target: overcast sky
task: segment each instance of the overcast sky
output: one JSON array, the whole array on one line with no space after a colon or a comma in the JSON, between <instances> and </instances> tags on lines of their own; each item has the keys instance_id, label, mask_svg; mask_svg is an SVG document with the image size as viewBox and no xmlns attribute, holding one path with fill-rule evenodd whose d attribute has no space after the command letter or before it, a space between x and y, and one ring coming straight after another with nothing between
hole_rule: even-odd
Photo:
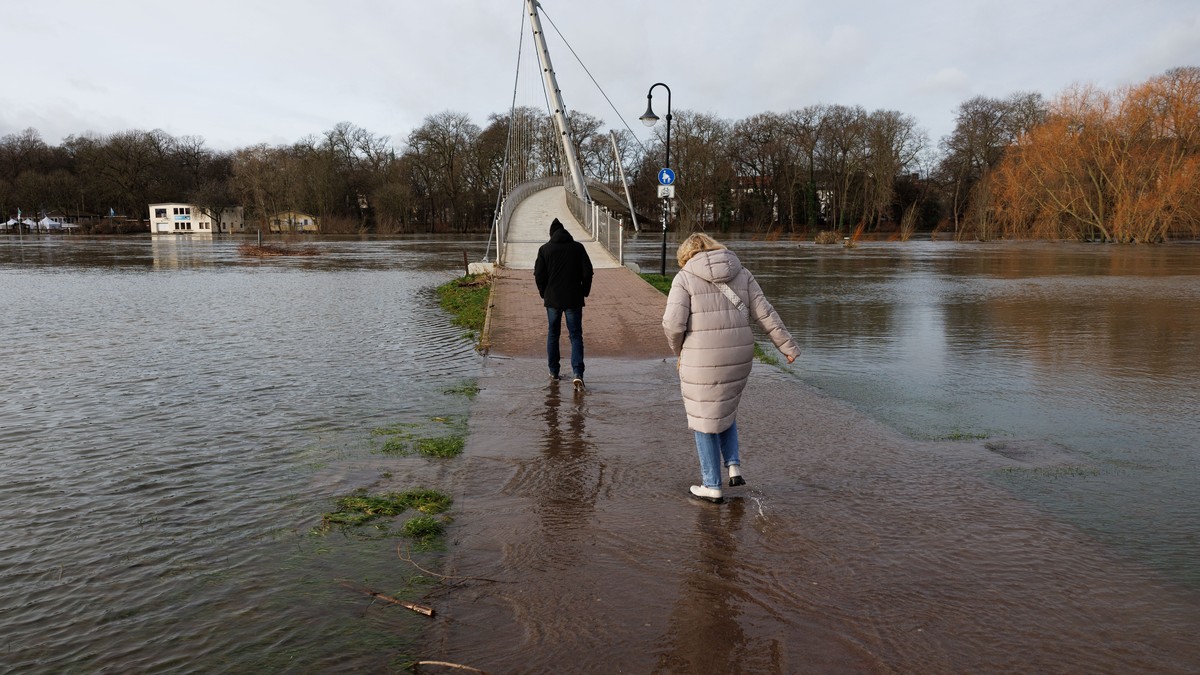
<instances>
[{"instance_id":1,"label":"overcast sky","mask_svg":"<svg viewBox=\"0 0 1200 675\"><path fill-rule=\"evenodd\" d=\"M519 41L524 34L526 62L533 60L522 0L208 0L197 2L61 0L0 0L0 137L32 126L52 145L69 135L158 128L176 136L202 136L212 149L231 149L259 143L288 144L346 121L390 138L398 148L426 116L447 110L464 113L482 127L491 113L506 113L513 101ZM896 110L913 116L935 142L953 129L956 106L974 96L1005 97L1016 91L1035 91L1051 98L1073 83L1092 83L1108 90L1139 82L1177 66L1200 66L1200 0L865 0L858 2L791 0L543 0L543 20L567 109L596 115L610 128L629 126L644 140L649 132L638 123L650 85L662 81L671 87L673 111L692 110L735 120L766 111L782 112L818 103ZM533 75L521 75L516 103L541 106L541 87ZM665 113L665 91L657 88L654 101L659 116Z\"/></svg>"}]
</instances>

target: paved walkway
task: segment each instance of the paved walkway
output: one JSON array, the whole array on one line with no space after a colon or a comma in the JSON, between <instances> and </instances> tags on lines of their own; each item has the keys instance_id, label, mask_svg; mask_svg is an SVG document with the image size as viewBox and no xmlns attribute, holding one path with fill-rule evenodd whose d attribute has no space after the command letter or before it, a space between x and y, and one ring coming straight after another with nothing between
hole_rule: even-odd
<instances>
[{"instance_id":1,"label":"paved walkway","mask_svg":"<svg viewBox=\"0 0 1200 675\"><path fill-rule=\"evenodd\" d=\"M620 357L638 359L658 359L671 357L661 326L666 300L664 295L621 264L586 232L567 209L563 187L537 192L518 205L510 226L504 267L496 267L489 319L482 342L492 356L543 358L545 354L546 316L532 273L538 248L549 239L549 223L557 217L577 241L583 242L595 269L594 283L584 311L585 354L589 357ZM569 371L569 342L564 328L559 348Z\"/></svg>"},{"instance_id":2,"label":"paved walkway","mask_svg":"<svg viewBox=\"0 0 1200 675\"><path fill-rule=\"evenodd\" d=\"M666 300L664 295L626 268L596 270L591 295L587 298L583 318L586 357L619 357L637 359L663 359L671 356L661 326ZM497 268L488 328L483 340L490 355L529 358L544 358L547 321L543 302L538 293L531 271ZM568 372L570 349L565 327L559 345Z\"/></svg>"}]
</instances>

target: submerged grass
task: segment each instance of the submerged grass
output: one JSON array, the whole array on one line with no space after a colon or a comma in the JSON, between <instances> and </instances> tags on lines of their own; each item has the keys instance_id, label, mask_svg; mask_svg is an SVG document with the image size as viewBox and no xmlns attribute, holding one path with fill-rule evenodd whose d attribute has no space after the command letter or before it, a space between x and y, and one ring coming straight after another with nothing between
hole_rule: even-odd
<instances>
[{"instance_id":1,"label":"submerged grass","mask_svg":"<svg viewBox=\"0 0 1200 675\"><path fill-rule=\"evenodd\" d=\"M429 515L442 513L450 507L452 500L449 496L435 490L420 488L416 488L401 492L393 492L378 494L370 494L364 488L339 498L335 501L335 510L324 514L320 526L314 529L314 533L325 534L334 526L355 527L363 525L380 518L397 516L411 509Z\"/></svg>"},{"instance_id":2,"label":"submerged grass","mask_svg":"<svg viewBox=\"0 0 1200 675\"><path fill-rule=\"evenodd\" d=\"M431 425L426 423L402 423L375 428L371 432L372 436L385 437L378 449L380 453L388 455L409 456L415 453L428 457L446 458L460 455L465 445L466 418L462 416L438 416L430 418L429 422L444 427L449 427L450 434L440 431L432 432Z\"/></svg>"},{"instance_id":3,"label":"submerged grass","mask_svg":"<svg viewBox=\"0 0 1200 675\"><path fill-rule=\"evenodd\" d=\"M429 457L446 458L457 456L462 453L465 443L465 437L461 435L451 435L418 439L415 444L416 449L419 454Z\"/></svg>"},{"instance_id":4,"label":"submerged grass","mask_svg":"<svg viewBox=\"0 0 1200 675\"><path fill-rule=\"evenodd\" d=\"M754 357L764 364L775 366L781 365L778 359L774 354L770 354L764 351L758 342L755 342L754 347Z\"/></svg>"},{"instance_id":5,"label":"submerged grass","mask_svg":"<svg viewBox=\"0 0 1200 675\"><path fill-rule=\"evenodd\" d=\"M427 543L444 533L445 526L443 522L430 516L417 516L406 521L402 529L403 534L408 537L421 543Z\"/></svg>"},{"instance_id":6,"label":"submerged grass","mask_svg":"<svg viewBox=\"0 0 1200 675\"><path fill-rule=\"evenodd\" d=\"M485 322L492 277L487 274L462 276L438 287L437 292L440 306L453 315L452 324L471 330L470 339L475 340L482 330Z\"/></svg>"},{"instance_id":7,"label":"submerged grass","mask_svg":"<svg viewBox=\"0 0 1200 675\"><path fill-rule=\"evenodd\" d=\"M399 423L372 429L370 433L374 436L393 435L403 435L411 433L412 430L419 427L419 423L411 422L406 423Z\"/></svg>"},{"instance_id":8,"label":"submerged grass","mask_svg":"<svg viewBox=\"0 0 1200 675\"><path fill-rule=\"evenodd\" d=\"M473 399L479 392L479 387L477 381L472 380L451 388L444 391L445 394L456 395L462 395L469 399Z\"/></svg>"},{"instance_id":9,"label":"submerged grass","mask_svg":"<svg viewBox=\"0 0 1200 675\"><path fill-rule=\"evenodd\" d=\"M986 433L970 432L956 430L945 435L931 439L932 440L964 441L971 440L981 440L990 438L992 436Z\"/></svg>"}]
</instances>

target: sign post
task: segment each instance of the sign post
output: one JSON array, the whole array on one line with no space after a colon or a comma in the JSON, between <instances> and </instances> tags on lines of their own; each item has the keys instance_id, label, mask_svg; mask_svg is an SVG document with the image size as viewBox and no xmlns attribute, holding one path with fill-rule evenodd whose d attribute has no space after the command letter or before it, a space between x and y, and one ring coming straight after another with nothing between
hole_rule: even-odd
<instances>
[{"instance_id":1,"label":"sign post","mask_svg":"<svg viewBox=\"0 0 1200 675\"><path fill-rule=\"evenodd\" d=\"M675 198L675 184L676 176L674 171L668 167L663 167L658 173L658 197L662 199L662 234L661 268L660 274L665 277L666 244L668 223L670 209L670 200Z\"/></svg>"}]
</instances>

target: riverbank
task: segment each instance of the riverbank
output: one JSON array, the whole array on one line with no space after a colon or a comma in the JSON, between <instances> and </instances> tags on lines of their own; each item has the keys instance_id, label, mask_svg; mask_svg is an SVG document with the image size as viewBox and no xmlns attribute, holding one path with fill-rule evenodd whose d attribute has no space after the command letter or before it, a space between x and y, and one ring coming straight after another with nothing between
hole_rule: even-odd
<instances>
[{"instance_id":1,"label":"riverbank","mask_svg":"<svg viewBox=\"0 0 1200 675\"><path fill-rule=\"evenodd\" d=\"M665 298L647 285L634 302L619 294L627 279L590 299L584 325L588 348L588 391L577 397L567 384L548 382L541 356L544 317L519 275L494 287L491 347L471 410L467 446L450 475L456 502L445 573L456 578L440 595L424 655L498 672L604 671L609 672L792 672L803 671L912 672L1091 671L1190 672L1200 665L1200 649L1189 639L1200 627L1198 595L1109 550L986 480L988 472L1054 467L1054 449L1026 445L1020 453L990 451L984 441L915 441L799 381L797 371L756 364L739 415L747 487L729 490L725 506L698 503L685 496L698 471L674 372L657 324ZM624 321L609 318L604 303L630 312Z\"/></svg>"}]
</instances>

